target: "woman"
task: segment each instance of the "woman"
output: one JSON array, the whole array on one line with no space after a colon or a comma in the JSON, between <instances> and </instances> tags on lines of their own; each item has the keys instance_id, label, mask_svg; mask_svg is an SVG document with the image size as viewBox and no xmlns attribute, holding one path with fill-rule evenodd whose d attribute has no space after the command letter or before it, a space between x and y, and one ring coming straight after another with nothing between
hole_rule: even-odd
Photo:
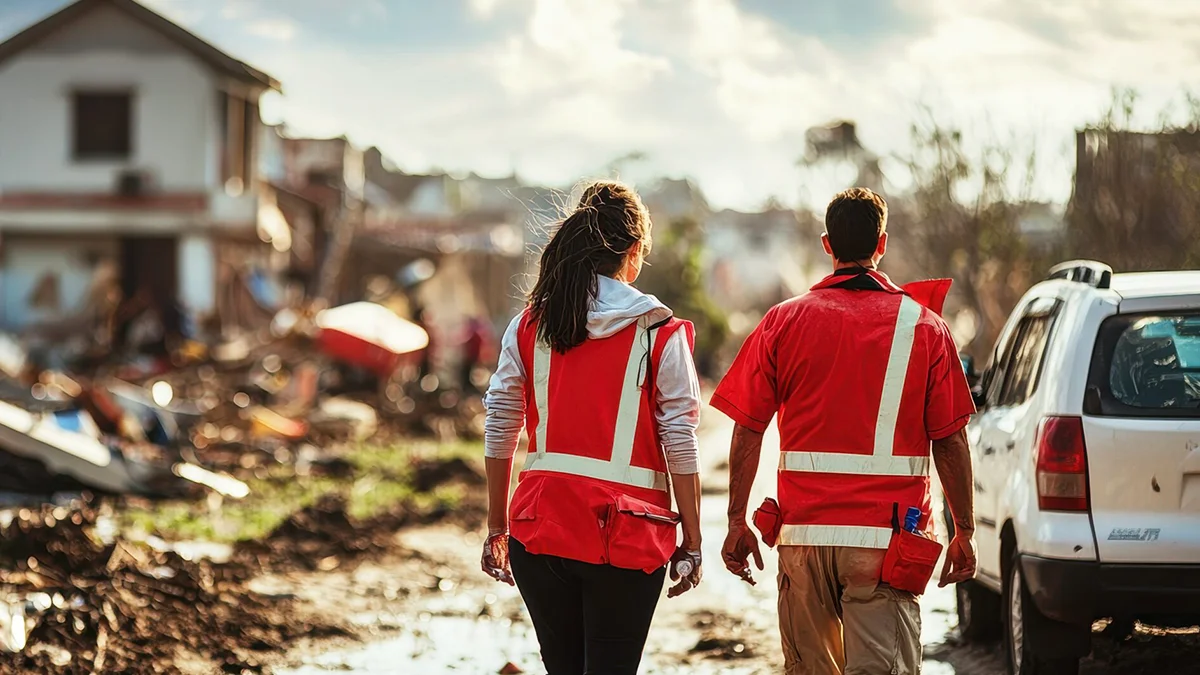
<instances>
[{"instance_id":1,"label":"woman","mask_svg":"<svg viewBox=\"0 0 1200 675\"><path fill-rule=\"evenodd\" d=\"M661 302L632 288L651 245L650 218L636 193L622 184L604 181L590 185L546 246L528 309L514 320L504 335L500 361L487 396L486 455L489 498L489 536L484 546L483 570L497 579L518 586L529 610L549 675L636 674L669 561L675 585L667 595L675 596L697 585L701 578L698 465L696 431L700 406L698 382L691 356L692 325L677 319ZM510 506L508 498L513 457L523 423L530 439L529 453ZM670 511L672 485L679 514ZM683 528L682 544L676 545L679 522Z\"/></svg>"}]
</instances>

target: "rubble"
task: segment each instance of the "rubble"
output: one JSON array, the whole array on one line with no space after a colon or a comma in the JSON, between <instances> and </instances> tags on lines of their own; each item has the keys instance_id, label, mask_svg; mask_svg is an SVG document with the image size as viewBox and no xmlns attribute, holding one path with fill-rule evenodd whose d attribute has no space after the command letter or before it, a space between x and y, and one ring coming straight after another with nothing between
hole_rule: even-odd
<instances>
[{"instance_id":1,"label":"rubble","mask_svg":"<svg viewBox=\"0 0 1200 675\"><path fill-rule=\"evenodd\" d=\"M172 672L177 659L202 657L227 672L261 672L264 652L281 649L299 637L348 635L343 628L300 615L288 599L259 595L244 587L250 572L243 566L187 561L175 553L154 551L119 540L103 545L92 535L97 513L88 503L81 508L24 510L0 531L0 590L9 598L21 598L21 620L13 621L12 602L7 603L9 636L17 636L16 626L23 621L29 647L9 638L3 645L12 653L0 660L0 674L53 672L68 675L102 672L138 674Z\"/></svg>"},{"instance_id":2,"label":"rubble","mask_svg":"<svg viewBox=\"0 0 1200 675\"><path fill-rule=\"evenodd\" d=\"M328 309L309 306L285 309L276 314L269 330L244 334L210 345L184 340L168 358L111 357L111 361L79 362L80 374L36 370L16 339L0 334L0 467L13 469L0 488L39 493L83 487L102 493L172 496L204 488L234 499L246 491L234 476L248 454L297 457L301 445L367 440L379 433L431 432L440 436L481 436L482 407L478 395L462 399L457 392L443 391L437 377L417 378L413 365L430 342L425 330L378 303L359 302Z\"/></svg>"},{"instance_id":3,"label":"rubble","mask_svg":"<svg viewBox=\"0 0 1200 675\"><path fill-rule=\"evenodd\" d=\"M465 461L424 459L385 470L392 484L412 482L417 498L363 521L350 518L344 498L328 494L291 515L264 537L227 546L216 561L207 542L166 542L154 531L133 530L139 542L123 539L111 519L97 521L99 504L148 509L149 499L186 497L184 511L209 519L226 500L250 497L249 481L352 480L354 494L372 490L379 478L354 479L359 466L338 447L434 430L440 437L481 434L482 405L478 397L444 390L435 375L417 376L415 366L428 343L426 331L379 305L358 303L328 310L306 307L283 310L267 328L210 344L184 340L166 355L132 356L80 349L52 359L59 370L39 369L39 360L23 353L20 342L0 333L0 490L27 495L3 495L7 510L0 510L0 653L0 673L177 672L174 663L208 662L222 672L262 672L265 653L282 649L294 638L344 634L340 627L298 616L289 598L253 594L244 583L263 571L324 571L349 566L393 546L397 528L453 515L477 524L482 507L473 500L463 508L451 507L437 487L450 483L477 488L484 477ZM72 504L37 506L61 492L83 496Z\"/></svg>"}]
</instances>

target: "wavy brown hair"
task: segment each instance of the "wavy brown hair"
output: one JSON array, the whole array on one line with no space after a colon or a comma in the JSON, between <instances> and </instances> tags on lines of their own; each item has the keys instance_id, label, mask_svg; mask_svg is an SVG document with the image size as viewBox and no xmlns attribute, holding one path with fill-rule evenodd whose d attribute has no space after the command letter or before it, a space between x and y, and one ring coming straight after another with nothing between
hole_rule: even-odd
<instances>
[{"instance_id":1,"label":"wavy brown hair","mask_svg":"<svg viewBox=\"0 0 1200 675\"><path fill-rule=\"evenodd\" d=\"M590 303L598 292L597 275L614 276L619 272L634 246L641 246L644 254L649 252L651 241L651 225L648 213L636 192L624 184L613 181L598 181L587 186L574 210L557 227L542 254L538 278L530 298L530 313L536 322L539 340L561 353L583 343L588 338L587 317Z\"/></svg>"}]
</instances>

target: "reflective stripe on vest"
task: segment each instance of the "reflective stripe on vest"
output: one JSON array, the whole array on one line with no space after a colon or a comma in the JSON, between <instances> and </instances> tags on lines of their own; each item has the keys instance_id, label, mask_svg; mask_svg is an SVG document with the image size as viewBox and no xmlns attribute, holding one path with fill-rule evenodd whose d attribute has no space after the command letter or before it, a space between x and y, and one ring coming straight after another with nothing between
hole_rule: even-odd
<instances>
[{"instance_id":1,"label":"reflective stripe on vest","mask_svg":"<svg viewBox=\"0 0 1200 675\"><path fill-rule=\"evenodd\" d=\"M847 526L831 525L793 525L786 524L781 527L777 545L830 546L839 546L883 549L888 547L893 533L890 527Z\"/></svg>"},{"instance_id":2,"label":"reflective stripe on vest","mask_svg":"<svg viewBox=\"0 0 1200 675\"><path fill-rule=\"evenodd\" d=\"M880 476L927 476L929 472L930 457L881 457L868 455L837 453L799 452L782 452L779 469L783 471L871 475Z\"/></svg>"},{"instance_id":3,"label":"reflective stripe on vest","mask_svg":"<svg viewBox=\"0 0 1200 675\"><path fill-rule=\"evenodd\" d=\"M549 413L548 392L552 355L549 347L539 340L535 340L533 355L534 398L538 414L536 433L536 452L528 453L524 470L552 471L614 482L635 487L668 491L668 480L665 473L631 465L645 379L649 374L644 365L649 363L659 331L648 326L648 318L642 317L637 325L622 384L621 395L614 431L612 453L608 461L594 458L557 452L547 452L546 432Z\"/></svg>"},{"instance_id":4,"label":"reflective stripe on vest","mask_svg":"<svg viewBox=\"0 0 1200 675\"><path fill-rule=\"evenodd\" d=\"M902 295L886 368L875 431L873 453L869 455L846 453L787 451L781 453L779 470L791 472L924 478L929 475L929 456L894 456L895 435L904 388L915 338L916 327L922 314L922 306L907 296ZM877 548L887 548L892 535L891 527L807 524L785 524L780 528L779 545L838 546Z\"/></svg>"}]
</instances>

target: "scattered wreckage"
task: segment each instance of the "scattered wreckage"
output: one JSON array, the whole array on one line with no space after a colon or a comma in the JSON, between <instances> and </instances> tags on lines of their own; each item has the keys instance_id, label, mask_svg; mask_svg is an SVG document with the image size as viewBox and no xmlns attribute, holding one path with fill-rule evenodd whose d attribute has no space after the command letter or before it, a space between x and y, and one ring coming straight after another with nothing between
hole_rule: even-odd
<instances>
[{"instance_id":1,"label":"scattered wreckage","mask_svg":"<svg viewBox=\"0 0 1200 675\"><path fill-rule=\"evenodd\" d=\"M299 526L289 520L263 542L250 542L228 563L186 559L169 547L129 546L97 520L96 497L106 495L238 499L249 495L249 486L234 475L256 454L295 463L298 476L306 464L321 460L321 445L372 438L381 425L412 422L395 410L407 407L414 416L429 406L381 405L379 399L390 391L398 399L425 394L440 401L440 391L424 391L414 368L430 343L425 330L378 304L362 302L320 311L282 311L269 330L211 346L185 342L166 361L139 359L103 364L81 373L34 369L17 340L0 335L0 502L0 581L0 651L14 655L0 673L15 672L161 672L138 660L147 656L169 664L172 641L224 664L226 672L257 672L254 652L276 648L295 637L339 629L296 621L285 600L255 596L241 584L257 565L288 553ZM343 554L374 546L361 527ZM345 530L345 515L335 509L319 516ZM147 621L143 609L155 605L155 620ZM307 511L295 517L318 518Z\"/></svg>"},{"instance_id":2,"label":"scattered wreckage","mask_svg":"<svg viewBox=\"0 0 1200 675\"><path fill-rule=\"evenodd\" d=\"M94 380L54 371L40 372L31 387L11 377L27 365L12 339L3 341L5 369L10 375L0 388L0 465L14 467L0 489L49 495L59 483L103 493L174 497L198 486L233 499L246 496L249 488L230 474L205 467L200 450L221 443L299 442L315 431L335 431L362 439L376 428L374 406L337 397L320 398L323 377L340 365L388 382L430 344L425 330L379 304L360 302L316 312L311 318L293 315L283 328L263 341L245 337L211 347L185 345L173 360L185 364L168 370L159 367L100 369ZM140 384L107 374L115 371Z\"/></svg>"}]
</instances>

